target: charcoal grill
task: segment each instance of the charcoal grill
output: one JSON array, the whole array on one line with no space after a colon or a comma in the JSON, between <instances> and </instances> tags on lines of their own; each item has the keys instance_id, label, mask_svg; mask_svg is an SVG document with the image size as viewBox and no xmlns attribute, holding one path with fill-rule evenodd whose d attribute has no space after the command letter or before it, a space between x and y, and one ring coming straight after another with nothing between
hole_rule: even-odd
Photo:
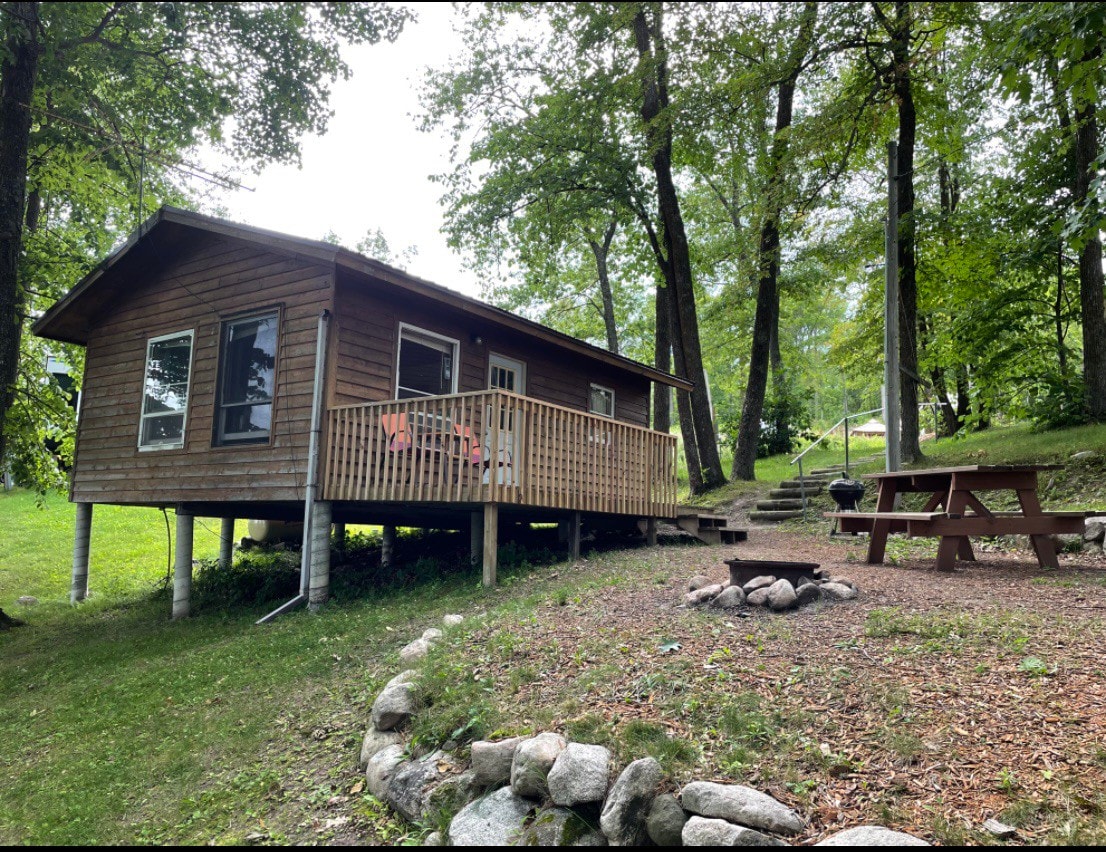
<instances>
[{"instance_id":1,"label":"charcoal grill","mask_svg":"<svg viewBox=\"0 0 1106 852\"><path fill-rule=\"evenodd\" d=\"M841 511L848 512L858 511L860 502L865 492L864 484L860 481L845 477L831 482L828 487L828 492ZM830 535L835 537L838 527L838 519L834 519L834 523Z\"/></svg>"}]
</instances>

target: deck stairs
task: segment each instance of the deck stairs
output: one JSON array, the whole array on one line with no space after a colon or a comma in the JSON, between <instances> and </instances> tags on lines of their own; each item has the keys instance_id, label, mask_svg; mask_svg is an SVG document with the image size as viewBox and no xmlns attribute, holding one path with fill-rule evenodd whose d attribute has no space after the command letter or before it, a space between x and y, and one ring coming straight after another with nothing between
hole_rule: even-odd
<instances>
[{"instance_id":1,"label":"deck stairs","mask_svg":"<svg viewBox=\"0 0 1106 852\"><path fill-rule=\"evenodd\" d=\"M676 526L693 536L708 544L733 544L746 540L748 535L746 530L729 526L728 518L722 514L693 507L678 507Z\"/></svg>"},{"instance_id":2,"label":"deck stairs","mask_svg":"<svg viewBox=\"0 0 1106 852\"><path fill-rule=\"evenodd\" d=\"M802 498L804 489L808 499L820 494L829 483L845 475L844 467L839 465L826 468L813 470L800 479L796 478L781 481L778 487L769 492L769 499L757 501L755 511L750 512L750 520L760 522L776 522L802 516ZM873 456L855 460L854 464L862 464L876 461L879 457Z\"/></svg>"}]
</instances>

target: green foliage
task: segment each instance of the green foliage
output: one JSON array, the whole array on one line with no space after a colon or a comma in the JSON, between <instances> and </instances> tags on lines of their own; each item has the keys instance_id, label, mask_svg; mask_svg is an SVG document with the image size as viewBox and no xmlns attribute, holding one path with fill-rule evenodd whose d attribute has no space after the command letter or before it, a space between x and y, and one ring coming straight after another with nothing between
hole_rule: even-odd
<instances>
[{"instance_id":1,"label":"green foliage","mask_svg":"<svg viewBox=\"0 0 1106 852\"><path fill-rule=\"evenodd\" d=\"M799 447L801 441L812 441L818 437L810 430L811 424L810 404L813 397L813 391L794 387L786 381L774 381L766 398L762 418L763 423L758 442L757 457L762 458L791 452Z\"/></svg>"},{"instance_id":2,"label":"green foliage","mask_svg":"<svg viewBox=\"0 0 1106 852\"><path fill-rule=\"evenodd\" d=\"M1074 375L1051 375L1043 378L1035 396L1029 407L1029 415L1034 426L1041 431L1060 429L1081 425L1087 422L1084 404L1084 385L1081 377Z\"/></svg>"}]
</instances>

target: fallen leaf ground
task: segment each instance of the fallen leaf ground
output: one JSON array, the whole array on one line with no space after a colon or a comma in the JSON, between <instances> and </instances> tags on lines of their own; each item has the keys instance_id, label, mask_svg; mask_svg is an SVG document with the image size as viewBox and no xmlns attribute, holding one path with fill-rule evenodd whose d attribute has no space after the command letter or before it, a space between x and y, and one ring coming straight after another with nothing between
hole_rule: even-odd
<instances>
[{"instance_id":1,"label":"fallen leaf ground","mask_svg":"<svg viewBox=\"0 0 1106 852\"><path fill-rule=\"evenodd\" d=\"M696 778L755 785L800 810L810 821L800 843L861 823L881 823L943 843L991 843L981 824L991 816L1018 825L1021 843L1106 842L1106 736L1102 648L1106 633L1106 564L1101 557L1064 554L1060 571L1041 571L1029 552L979 553L980 561L946 575L934 570L930 542L897 542L894 566L862 565L864 541L772 529L752 531L748 543L727 547L678 546L603 553L545 579L543 597L494 616L443 645L438 676L471 678L482 694L470 715L501 731L560 730L576 740L608 743L624 761L650 752L662 759L677 784ZM860 599L783 614L687 609L681 604L689 576L727 577L723 558L747 558L812 560L859 584Z\"/></svg>"}]
</instances>

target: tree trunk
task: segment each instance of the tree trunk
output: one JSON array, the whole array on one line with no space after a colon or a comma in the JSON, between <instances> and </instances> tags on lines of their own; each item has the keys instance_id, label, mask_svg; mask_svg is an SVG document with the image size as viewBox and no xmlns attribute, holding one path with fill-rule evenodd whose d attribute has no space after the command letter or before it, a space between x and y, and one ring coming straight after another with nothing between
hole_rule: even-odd
<instances>
[{"instance_id":1,"label":"tree trunk","mask_svg":"<svg viewBox=\"0 0 1106 852\"><path fill-rule=\"evenodd\" d=\"M677 411L684 443L684 450L691 494L695 494L704 491L704 479L702 469L702 464L693 417L691 396L687 391L676 390ZM674 286L670 283L664 289L667 296L670 326L670 339L675 340L677 336L678 314L675 303L676 297ZM686 365L682 348L674 345L672 350L676 375L686 376Z\"/></svg>"},{"instance_id":2,"label":"tree trunk","mask_svg":"<svg viewBox=\"0 0 1106 852\"><path fill-rule=\"evenodd\" d=\"M778 351L778 321L779 307L778 278L780 259L779 221L783 205L782 200L786 154L789 146L789 129L792 123L794 95L798 77L812 39L817 10L816 3L806 3L799 34L789 57L788 76L778 84L777 112L770 154L770 162L765 194L767 201L758 250L758 289L749 370L732 469L733 479L754 480L756 458L767 386L769 364L774 360L777 366L782 364ZM773 337L777 337L775 360L772 356ZM781 380L780 372L775 371L777 381Z\"/></svg>"},{"instance_id":3,"label":"tree trunk","mask_svg":"<svg viewBox=\"0 0 1106 852\"><path fill-rule=\"evenodd\" d=\"M655 351L654 362L657 369L666 372L671 372L671 326L668 287L657 286L655 296ZM671 430L671 388L658 382L653 382L653 429L666 433Z\"/></svg>"},{"instance_id":4,"label":"tree trunk","mask_svg":"<svg viewBox=\"0 0 1106 852\"><path fill-rule=\"evenodd\" d=\"M1104 283L1101 240L1097 228L1081 249L1079 257L1080 291L1083 336L1084 408L1089 420L1106 421L1106 306L1104 302ZM1098 154L1096 104L1092 101L1080 105L1076 112L1075 158L1076 162L1075 203L1078 208L1086 203L1090 190L1091 181L1095 176L1094 167ZM1098 61L1101 57L1101 47L1097 46L1085 57L1084 61Z\"/></svg>"},{"instance_id":5,"label":"tree trunk","mask_svg":"<svg viewBox=\"0 0 1106 852\"><path fill-rule=\"evenodd\" d=\"M4 27L5 41L3 59L0 63L0 465L4 459L7 444L4 429L7 413L13 404L18 366L25 300L19 276L25 203L27 164L32 118L29 106L32 102L37 78L40 49L39 3L13 2L5 4Z\"/></svg>"},{"instance_id":6,"label":"tree trunk","mask_svg":"<svg viewBox=\"0 0 1106 852\"><path fill-rule=\"evenodd\" d=\"M650 28L643 6L634 17L634 33L643 75L643 93L641 113L649 138L652 164L657 183L657 200L674 288L674 318L672 342L679 370L682 358L684 375L694 386L689 400L694 439L703 475L701 490L708 490L724 484L726 479L721 467L701 351L689 249L672 170L672 133L669 124L657 120L668 108L666 53L661 30L661 10L659 4L652 6L656 17L654 26Z\"/></svg>"},{"instance_id":7,"label":"tree trunk","mask_svg":"<svg viewBox=\"0 0 1106 852\"><path fill-rule=\"evenodd\" d=\"M903 462L912 462L921 458L918 411L917 301L914 204L914 160L916 129L916 113L913 98L910 54L913 19L911 3L899 1L895 3L896 17L891 43L892 47L894 90L899 106L898 175L898 210L899 226L897 246L899 273L900 307L899 314L900 326L899 349L901 385L901 453Z\"/></svg>"},{"instance_id":8,"label":"tree trunk","mask_svg":"<svg viewBox=\"0 0 1106 852\"><path fill-rule=\"evenodd\" d=\"M618 333L614 311L613 296L609 275L607 262L611 243L617 227L617 220L612 218L604 233L602 241L596 240L589 233L586 238L595 258L602 303L602 313L606 334L608 351L619 354Z\"/></svg>"},{"instance_id":9,"label":"tree trunk","mask_svg":"<svg viewBox=\"0 0 1106 852\"><path fill-rule=\"evenodd\" d=\"M1058 364L1061 376L1066 378L1069 374L1069 369L1065 342L1066 332L1063 316L1065 304L1065 286L1063 264L1063 240L1059 239L1057 245L1057 281L1056 296L1054 302L1054 319Z\"/></svg>"}]
</instances>

